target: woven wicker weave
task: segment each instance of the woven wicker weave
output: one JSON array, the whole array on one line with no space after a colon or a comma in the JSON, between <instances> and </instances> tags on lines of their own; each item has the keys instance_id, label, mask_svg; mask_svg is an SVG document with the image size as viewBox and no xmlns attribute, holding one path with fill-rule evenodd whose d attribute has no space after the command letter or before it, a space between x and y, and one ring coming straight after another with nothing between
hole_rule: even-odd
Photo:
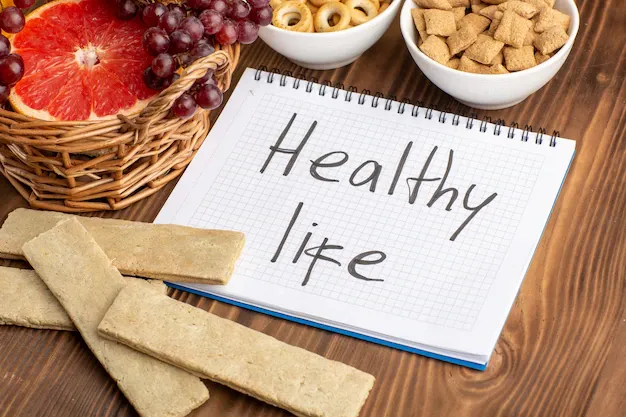
<instances>
[{"instance_id":1,"label":"woven wicker weave","mask_svg":"<svg viewBox=\"0 0 626 417\"><path fill-rule=\"evenodd\" d=\"M140 114L100 121L54 122L35 119L7 110L0 110L0 171L29 203L32 207L67 212L82 212L102 210L119 210L158 191L173 179L179 176L192 159L208 133L209 127L208 111L199 109L193 117L183 120L170 116L171 104L209 69L214 69L220 88L224 91L229 88L232 74L239 58L240 49L239 44L220 48L214 53L197 61L187 68L176 82L156 96Z\"/></svg>"}]
</instances>

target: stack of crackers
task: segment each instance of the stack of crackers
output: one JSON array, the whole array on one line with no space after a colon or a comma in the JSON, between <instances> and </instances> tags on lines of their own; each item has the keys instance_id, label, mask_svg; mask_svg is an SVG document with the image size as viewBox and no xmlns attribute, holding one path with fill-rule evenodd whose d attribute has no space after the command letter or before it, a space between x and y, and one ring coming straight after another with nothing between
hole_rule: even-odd
<instances>
[{"instance_id":1,"label":"stack of crackers","mask_svg":"<svg viewBox=\"0 0 626 417\"><path fill-rule=\"evenodd\" d=\"M422 52L432 59L451 68L466 72L482 74L503 74L529 69L547 60L568 41L569 16L553 8L556 0L412 0L419 6L411 10L416 28L419 34L418 46Z\"/></svg>"},{"instance_id":2,"label":"stack of crackers","mask_svg":"<svg viewBox=\"0 0 626 417\"><path fill-rule=\"evenodd\" d=\"M79 217L64 214L20 209L12 213L0 230L0 257L25 258L35 271L0 267L0 323L47 329L78 331L90 349L142 417L183 417L209 399L209 393L201 378L209 379L301 416L314 417L357 417L374 383L374 377L347 365L330 360L168 297L162 279L192 282L227 284L244 243L244 235L237 232L198 229L169 225L155 225L117 220ZM121 273L155 280L124 278Z\"/></svg>"}]
</instances>

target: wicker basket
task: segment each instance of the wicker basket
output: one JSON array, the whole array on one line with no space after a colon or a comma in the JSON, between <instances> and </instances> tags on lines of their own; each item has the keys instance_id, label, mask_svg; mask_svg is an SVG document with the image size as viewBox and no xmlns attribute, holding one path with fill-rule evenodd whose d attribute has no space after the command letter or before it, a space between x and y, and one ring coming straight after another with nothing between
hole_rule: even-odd
<instances>
[{"instance_id":1,"label":"wicker basket","mask_svg":"<svg viewBox=\"0 0 626 417\"><path fill-rule=\"evenodd\" d=\"M181 174L193 158L209 131L209 112L200 108L192 118L181 120L170 116L170 108L175 100L209 69L213 69L219 85L223 91L229 88L232 74L239 59L240 49L239 43L226 47L217 46L216 52L195 62L185 70L179 79L152 99L142 113L101 121L45 121L24 116L12 111L0 110L0 171L29 203L34 208L71 212L83 212L105 210L119 210L158 191Z\"/></svg>"}]
</instances>

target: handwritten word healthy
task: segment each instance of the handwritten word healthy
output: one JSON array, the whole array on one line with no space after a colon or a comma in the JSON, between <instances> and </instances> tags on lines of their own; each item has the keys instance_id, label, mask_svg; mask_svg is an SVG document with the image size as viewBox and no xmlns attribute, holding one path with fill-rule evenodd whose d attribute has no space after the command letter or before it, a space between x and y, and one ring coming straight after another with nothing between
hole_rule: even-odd
<instances>
[{"instance_id":1,"label":"handwritten word healthy","mask_svg":"<svg viewBox=\"0 0 626 417\"><path fill-rule=\"evenodd\" d=\"M438 146L434 146L417 176L409 176L404 179L409 187L408 204L415 204L422 183L439 181L437 188L426 205L430 208L442 197L446 195L450 197L444 210L451 211L460 195L459 189L445 186L453 164L454 150L449 150L446 171L437 176L427 172L438 150ZM292 262L297 263L303 254L312 258L301 286L306 286L318 261L326 261L341 267L341 263L336 257L345 247L329 243L329 238L325 237L319 246L306 247L314 233L309 231L302 240ZM295 112L273 146L269 146L270 152L260 170L261 174L265 173L277 154L291 155L283 170L283 176L289 175L316 128L317 121L313 122L297 147L289 149L281 146L296 118ZM331 170L347 163L350 157L346 151L337 150L329 152L311 161L309 174L317 180L324 182L340 182L331 176ZM380 163L372 159L362 163L353 171L348 180L352 186L359 187L367 185L370 192L375 193L383 168ZM381 279L368 277L362 272L357 271L356 266L360 267L382 263L388 256L382 251L373 250L361 253L353 257L348 264L348 272L355 278L366 281L384 281ZM472 205L470 201L472 192L477 184L472 184L465 191L461 205L462 209L469 212L467 217L451 236L449 240L454 241L469 223L477 216L479 212L496 198L497 193L493 193L477 205ZM394 194L413 145L412 140L406 146L399 160L390 186L387 191L388 196ZM276 262L279 258L303 207L303 202L300 202L295 210L271 261ZM329 254L335 254L333 259ZM318 225L314 222L313 227Z\"/></svg>"},{"instance_id":2,"label":"handwritten word healthy","mask_svg":"<svg viewBox=\"0 0 626 417\"><path fill-rule=\"evenodd\" d=\"M424 163L422 169L416 177L407 177L405 180L409 188L408 203L412 205L416 202L422 183L439 181L438 186L426 205L430 208L442 197L447 194L450 198L444 210L451 211L460 195L459 189L452 187L446 187L446 181L453 165L454 151L450 148L446 170L439 176L428 176L428 170L438 150L438 146L434 146ZM290 149L281 147L282 143L289 131L297 115L295 112L274 145L270 146L270 152L259 172L264 173L277 153L286 154L291 156L283 171L284 177L289 175L308 141L316 128L317 122L313 122L302 140L296 148ZM330 169L338 167L349 161L349 154L343 151L332 151L320 156L316 159L312 160L309 172L312 177L323 182L339 182L339 180L331 177L327 170L324 176L320 173L320 169ZM383 166L375 160L367 160L359 165L351 174L348 181L351 185L356 187L363 186L369 183L369 191L373 193L376 191ZM450 240L454 241L464 229L479 213L484 208L496 198L497 193L493 193L477 205L471 205L470 201L472 192L477 184L473 184L465 190L461 206L465 210L469 211L468 216L451 235ZM396 192L396 187L412 148L413 141L407 143L403 153L398 162L392 182L387 192L390 196ZM363 172L369 172L368 176L361 180L357 181ZM336 159L335 154L341 158L330 163L329 159Z\"/></svg>"}]
</instances>

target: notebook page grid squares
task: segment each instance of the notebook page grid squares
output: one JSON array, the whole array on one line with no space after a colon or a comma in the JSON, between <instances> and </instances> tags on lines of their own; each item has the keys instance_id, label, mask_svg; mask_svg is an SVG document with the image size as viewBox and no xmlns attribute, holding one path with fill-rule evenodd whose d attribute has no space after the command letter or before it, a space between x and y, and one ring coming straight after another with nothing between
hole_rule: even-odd
<instances>
[{"instance_id":1,"label":"notebook page grid squares","mask_svg":"<svg viewBox=\"0 0 626 417\"><path fill-rule=\"evenodd\" d=\"M544 156L531 152L521 154L506 146L491 146L471 141L464 142L436 131L388 121L382 118L365 118L357 110L339 113L333 108L278 95L265 94L235 148L190 221L192 227L231 228L247 232L247 245L234 279L252 279L393 315L455 329L471 330L485 301L538 178ZM439 147L427 173L440 177L446 169L449 149L454 149L453 165L445 185L459 188L459 197L450 212L444 210L450 198L444 195L431 207L425 206L439 183L423 183L413 205L408 202L410 188L404 177L416 176L434 146ZM293 264L294 255L307 232L313 232L309 246L317 246L325 236L329 243L343 246L344 250L328 253L342 263L341 268L329 262L318 262L307 286L301 284L309 264L309 256L303 255ZM281 147L296 148L315 119L319 122L289 175L282 174L290 155L276 154L263 175L259 171L270 150L294 112L298 114ZM363 282L347 274L344 267L354 255L369 250L382 250L388 257L383 264L370 268L369 275L385 282ZM475 182L476 187L472 193L471 204L482 201L493 191L498 192L497 203L475 217L454 243L449 236L468 216L460 208L465 190ZM376 160L383 167L375 192L370 192L367 185L356 187L347 182L351 172L366 160ZM319 182L309 172L311 161L331 151L346 151L350 156L341 167L319 170L320 174L340 182ZM277 262L287 266L280 269L270 262L298 202L304 202L303 209ZM412 153L393 195L388 195L389 185L399 159L408 141L413 141ZM377 245L381 239L386 242L384 248Z\"/></svg>"}]
</instances>

